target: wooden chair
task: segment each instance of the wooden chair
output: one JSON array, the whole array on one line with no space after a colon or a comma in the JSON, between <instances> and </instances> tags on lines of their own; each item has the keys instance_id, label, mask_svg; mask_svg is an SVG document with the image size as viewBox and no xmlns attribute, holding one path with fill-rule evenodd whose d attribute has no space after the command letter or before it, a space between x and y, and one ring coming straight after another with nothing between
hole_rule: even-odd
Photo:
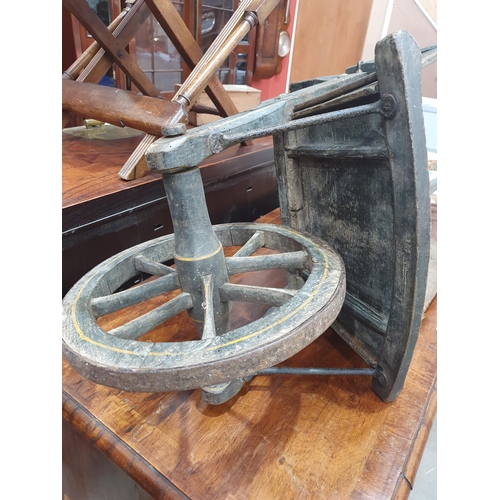
<instances>
[{"instance_id":1,"label":"wooden chair","mask_svg":"<svg viewBox=\"0 0 500 500\"><path fill-rule=\"evenodd\" d=\"M220 82L214 75L221 63L251 28L265 19L277 4L278 0L244 0L209 49L204 55L170 0L130 0L123 11L107 28L87 3L76 0L62 0L65 6L96 40L63 75L63 128L69 112L73 112L120 126L130 125L148 133L120 171L119 176L123 179L128 180L141 177L147 170L145 163L140 161L148 147L161 135L171 135L183 130L175 125L185 122L188 110L192 107L197 96L205 89L217 109L207 110L226 117L237 113L237 109ZM153 14L189 67L194 70L170 102L157 102L161 97L160 92L151 82L126 50L128 43L150 14ZM140 99L138 95L124 91L113 94L105 89L95 86L113 63L125 72L143 95L156 100ZM151 121L162 122L162 127L151 130Z\"/></svg>"}]
</instances>

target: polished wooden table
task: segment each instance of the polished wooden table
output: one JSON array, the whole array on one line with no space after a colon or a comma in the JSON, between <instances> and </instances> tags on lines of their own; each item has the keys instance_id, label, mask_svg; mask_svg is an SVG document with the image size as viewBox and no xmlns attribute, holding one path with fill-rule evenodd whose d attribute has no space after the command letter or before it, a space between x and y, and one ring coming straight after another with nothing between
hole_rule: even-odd
<instances>
[{"instance_id":1,"label":"polished wooden table","mask_svg":"<svg viewBox=\"0 0 500 500\"><path fill-rule=\"evenodd\" d=\"M81 377L63 359L63 492L69 500L111 498L122 499L257 499L401 499L408 498L436 411L436 334L437 296L426 311L404 388L395 401L385 404L371 391L371 378L360 376L307 376L279 375L254 377L235 398L220 406L207 406L198 390L173 393L130 393L97 385ZM302 351L281 365L298 367L365 367L364 362L329 328L324 334ZM162 328L174 339L193 336L193 329L186 316ZM247 320L260 311L249 306L238 305L237 321ZM275 211L263 218L265 222L279 222L279 212ZM269 276L268 286L278 286L282 276Z\"/></svg>"}]
</instances>

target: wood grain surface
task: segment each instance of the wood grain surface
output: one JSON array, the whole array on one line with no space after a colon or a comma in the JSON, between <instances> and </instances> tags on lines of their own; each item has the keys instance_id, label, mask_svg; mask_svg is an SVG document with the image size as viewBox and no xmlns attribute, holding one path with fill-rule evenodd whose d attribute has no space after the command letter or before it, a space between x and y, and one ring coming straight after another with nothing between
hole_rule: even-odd
<instances>
[{"instance_id":1,"label":"wood grain surface","mask_svg":"<svg viewBox=\"0 0 500 500\"><path fill-rule=\"evenodd\" d=\"M63 418L119 467L153 498L228 499L372 499L407 498L410 491L436 409L436 331L437 297L425 314L404 389L395 401L385 404L371 391L371 377L353 376L293 376L289 375L257 376L245 385L238 395L223 405L212 407L203 401L198 390L173 393L130 393L97 385L81 377L63 359ZM298 367L365 367L364 362L329 328L324 334L302 351L281 365ZM170 338L189 338L195 332L185 315L159 328ZM237 304L235 321L244 322L261 313L255 306ZM283 275L251 276L264 280L270 286L278 286ZM278 222L280 212L276 211L263 218L263 222Z\"/></svg>"},{"instance_id":2,"label":"wood grain surface","mask_svg":"<svg viewBox=\"0 0 500 500\"><path fill-rule=\"evenodd\" d=\"M111 140L84 139L62 132L62 166L63 170L62 187L62 203L63 209L85 203L97 198L131 190L138 186L154 182L162 186L161 175L149 172L144 178L127 181L118 178L118 172L123 164L141 141L144 134L132 138ZM272 137L255 140L251 145L234 146L204 161L200 166L203 175L209 175L208 170L213 171L213 175L220 175L215 169L208 169L206 173L204 171L206 166L221 165L220 169L226 169L224 175L228 176L238 171L237 164L241 165L246 157L251 157L260 151L268 153L272 150ZM228 163L235 164L231 169L227 170Z\"/></svg>"},{"instance_id":3,"label":"wood grain surface","mask_svg":"<svg viewBox=\"0 0 500 500\"><path fill-rule=\"evenodd\" d=\"M298 7L290 82L294 82L327 75L334 75L343 73L346 68L357 63L361 58L365 35L368 25L373 0L362 0L354 2L347 2L340 0L317 0L309 2L301 2Z\"/></svg>"}]
</instances>

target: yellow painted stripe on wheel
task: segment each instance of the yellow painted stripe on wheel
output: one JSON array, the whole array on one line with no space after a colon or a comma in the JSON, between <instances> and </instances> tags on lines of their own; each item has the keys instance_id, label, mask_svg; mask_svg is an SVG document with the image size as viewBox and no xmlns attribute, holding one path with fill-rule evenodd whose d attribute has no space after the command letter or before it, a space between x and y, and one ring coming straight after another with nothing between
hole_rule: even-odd
<instances>
[{"instance_id":1,"label":"yellow painted stripe on wheel","mask_svg":"<svg viewBox=\"0 0 500 500\"><path fill-rule=\"evenodd\" d=\"M301 310L316 296L327 276L329 268L329 263L328 256L321 248L317 248L324 257L325 267L322 277L316 287L305 301L301 303L298 307L279 320L264 328L243 337L206 349L208 351L212 351L226 347L247 340L281 324L296 314ZM76 316L76 309L77 303L83 291L87 285L97 273L91 276L83 286L77 295L72 305L72 316L73 324L80 338L85 341L102 348L116 352L139 356L143 356L143 354L110 346L93 340L86 336L79 326ZM192 351L188 352L182 352L174 353L171 351L165 351L161 352L148 352L146 356L166 356L192 354ZM213 253L204 257L194 258L192 260L207 258L214 255L222 249L222 245ZM110 265L115 259L109 262ZM108 333L103 330L103 333Z\"/></svg>"}]
</instances>

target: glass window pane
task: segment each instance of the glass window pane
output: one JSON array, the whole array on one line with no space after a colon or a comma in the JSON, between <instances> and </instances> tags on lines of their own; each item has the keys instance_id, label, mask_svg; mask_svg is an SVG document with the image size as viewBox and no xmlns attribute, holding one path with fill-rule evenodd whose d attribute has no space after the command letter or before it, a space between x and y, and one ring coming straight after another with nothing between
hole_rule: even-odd
<instances>
[{"instance_id":1,"label":"glass window pane","mask_svg":"<svg viewBox=\"0 0 500 500\"><path fill-rule=\"evenodd\" d=\"M158 72L158 71L154 73L154 83L156 87L160 90L165 91L173 91L176 84L182 84L182 71L176 71Z\"/></svg>"},{"instance_id":2,"label":"glass window pane","mask_svg":"<svg viewBox=\"0 0 500 500\"><path fill-rule=\"evenodd\" d=\"M153 72L152 80L156 87L161 91L173 91L175 83L181 83L182 77L183 60L173 44L159 24L152 16L145 22L136 35L136 43L135 48L136 56L136 60L141 69L146 72ZM183 8L181 5L176 8Z\"/></svg>"},{"instance_id":3,"label":"glass window pane","mask_svg":"<svg viewBox=\"0 0 500 500\"><path fill-rule=\"evenodd\" d=\"M233 12L232 0L227 1L225 0L203 0L202 4L201 27L201 42L200 44L203 52L205 52L229 20Z\"/></svg>"},{"instance_id":4,"label":"glass window pane","mask_svg":"<svg viewBox=\"0 0 500 500\"><path fill-rule=\"evenodd\" d=\"M141 69L144 71L151 71L153 67L151 48L151 42L154 37L153 28L153 19L151 16L141 27L136 34L135 39L135 43L136 61Z\"/></svg>"},{"instance_id":5,"label":"glass window pane","mask_svg":"<svg viewBox=\"0 0 500 500\"><path fill-rule=\"evenodd\" d=\"M245 85L246 76L247 54L245 53L239 53L237 57L236 70L235 80L235 84L240 85Z\"/></svg>"},{"instance_id":6,"label":"glass window pane","mask_svg":"<svg viewBox=\"0 0 500 500\"><path fill-rule=\"evenodd\" d=\"M150 18L140 29L135 38L135 49L137 61L142 70L146 72L160 91L174 91L175 85L182 83L184 64L182 59L170 40L154 17ZM207 50L232 16L235 2L231 0L202 0L201 16L197 23L201 34L200 46L203 52ZM236 68L231 69L230 58L226 59L217 72L218 77L222 83L227 84L234 81L238 84L244 84L246 77L247 54L239 53L237 59ZM184 19L184 1L174 1L177 10ZM248 36L246 36L241 45L248 45ZM99 0L87 0L92 3ZM245 51L245 47L241 47L240 51Z\"/></svg>"},{"instance_id":7,"label":"glass window pane","mask_svg":"<svg viewBox=\"0 0 500 500\"><path fill-rule=\"evenodd\" d=\"M105 25L108 26L110 23L110 13L109 4L108 0L87 0L88 5L91 7Z\"/></svg>"},{"instance_id":8,"label":"glass window pane","mask_svg":"<svg viewBox=\"0 0 500 500\"><path fill-rule=\"evenodd\" d=\"M229 72L230 74L229 68L225 67L227 68L220 68L217 75L222 84L228 84L229 82Z\"/></svg>"},{"instance_id":9,"label":"glass window pane","mask_svg":"<svg viewBox=\"0 0 500 500\"><path fill-rule=\"evenodd\" d=\"M217 73L217 75L222 84L229 84L230 70L230 60L228 56L224 62L219 69Z\"/></svg>"},{"instance_id":10,"label":"glass window pane","mask_svg":"<svg viewBox=\"0 0 500 500\"><path fill-rule=\"evenodd\" d=\"M154 52L153 61L155 71L170 70L182 70L182 61L180 55L175 48L173 44L165 34L164 35L155 37L153 41L154 43L153 48Z\"/></svg>"}]
</instances>

